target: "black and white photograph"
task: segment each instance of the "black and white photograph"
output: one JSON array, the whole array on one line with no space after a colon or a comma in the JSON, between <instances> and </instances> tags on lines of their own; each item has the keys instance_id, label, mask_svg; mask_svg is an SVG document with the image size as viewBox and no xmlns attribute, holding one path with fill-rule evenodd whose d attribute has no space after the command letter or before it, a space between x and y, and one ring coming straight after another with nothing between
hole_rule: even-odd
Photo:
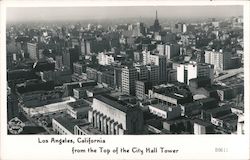
<instances>
[{"instance_id":1,"label":"black and white photograph","mask_svg":"<svg viewBox=\"0 0 250 160\"><path fill-rule=\"evenodd\" d=\"M5 15L4 38L6 57L4 73L6 88L1 87L6 96L5 114L5 130L8 137L39 136L35 143L61 143L107 143L107 139L98 137L111 135L118 139L122 139L127 135L140 138L150 136L150 145L155 137L164 136L176 138L177 134L194 138L201 135L206 136L219 136L244 137L249 134L248 128L249 122L249 109L245 110L248 89L244 79L248 74L246 68L249 64L246 60L249 53L249 47L246 43L246 33L245 5L231 4L207 5L134 5L130 5L76 6L9 6L5 8ZM178 149L160 147L142 149L134 147L130 149L117 148L117 153L123 154L128 153L142 155L161 153L162 154L178 154ZM112 150L99 147L96 152L92 148L84 149L77 149L73 147L70 151L73 155L86 152L90 153L111 154ZM227 147L215 146L215 152L232 152ZM57 136L65 136L64 140L57 141ZM77 141L67 135L78 136ZM99 140L87 139L89 135ZM46 139L46 135L54 137Z\"/></svg>"},{"instance_id":2,"label":"black and white photograph","mask_svg":"<svg viewBox=\"0 0 250 160\"><path fill-rule=\"evenodd\" d=\"M181 6L175 7L121 7L33 8L7 8L7 27L6 31L7 59L8 103L7 107L8 117L8 134L63 134L70 135L75 134L82 135L109 134L113 135L134 134L244 134L244 73L243 6Z\"/></svg>"}]
</instances>

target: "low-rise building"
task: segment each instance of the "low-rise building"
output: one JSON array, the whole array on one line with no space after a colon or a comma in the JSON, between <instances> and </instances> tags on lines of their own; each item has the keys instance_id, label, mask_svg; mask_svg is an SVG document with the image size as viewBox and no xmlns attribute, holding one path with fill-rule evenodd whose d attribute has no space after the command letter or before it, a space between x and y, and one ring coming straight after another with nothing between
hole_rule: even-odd
<instances>
[{"instance_id":1,"label":"low-rise building","mask_svg":"<svg viewBox=\"0 0 250 160\"><path fill-rule=\"evenodd\" d=\"M228 131L233 132L237 131L237 126L238 116L236 114L232 113L224 115L220 115L212 116L211 119L211 123L215 125L223 128L227 130Z\"/></svg>"},{"instance_id":2,"label":"low-rise building","mask_svg":"<svg viewBox=\"0 0 250 160\"><path fill-rule=\"evenodd\" d=\"M175 119L167 120L163 121L163 131L166 133L170 133L174 134L179 133L183 133L188 134L193 133L193 127L191 121L191 119L181 116L182 117L173 118Z\"/></svg>"},{"instance_id":3,"label":"low-rise building","mask_svg":"<svg viewBox=\"0 0 250 160\"><path fill-rule=\"evenodd\" d=\"M72 97L66 97L62 99L61 100L61 101L44 105L38 106L37 107L31 106L25 106L24 104L20 106L23 111L28 115L31 117L42 115L49 115L58 112L65 112L67 109L67 103L73 102L76 100Z\"/></svg>"},{"instance_id":4,"label":"low-rise building","mask_svg":"<svg viewBox=\"0 0 250 160\"><path fill-rule=\"evenodd\" d=\"M174 92L162 91L151 91L153 90L149 91L149 93L151 98L155 98L159 100L159 102L161 102L165 104L172 105L178 106L176 105L181 104L192 102L193 101L192 94L188 92L184 92L178 91Z\"/></svg>"},{"instance_id":5,"label":"low-rise building","mask_svg":"<svg viewBox=\"0 0 250 160\"><path fill-rule=\"evenodd\" d=\"M149 105L148 108L149 108L149 112L153 114L168 120L171 119L178 117L182 116L181 115L181 110L180 106L169 106L162 104L152 104L154 105Z\"/></svg>"},{"instance_id":6,"label":"low-rise building","mask_svg":"<svg viewBox=\"0 0 250 160\"><path fill-rule=\"evenodd\" d=\"M97 95L102 95L103 94L110 93L110 90L105 88L91 87L86 89L86 93L87 97L93 97Z\"/></svg>"},{"instance_id":7,"label":"low-rise building","mask_svg":"<svg viewBox=\"0 0 250 160\"><path fill-rule=\"evenodd\" d=\"M195 119L194 122L194 134L196 135L205 134L209 134L214 133L213 126L211 123L203 121L199 119Z\"/></svg>"},{"instance_id":8,"label":"low-rise building","mask_svg":"<svg viewBox=\"0 0 250 160\"><path fill-rule=\"evenodd\" d=\"M73 94L74 98L79 99L81 99L87 97L86 92L86 88L84 87L80 88L77 88L73 89Z\"/></svg>"},{"instance_id":9,"label":"low-rise building","mask_svg":"<svg viewBox=\"0 0 250 160\"><path fill-rule=\"evenodd\" d=\"M90 109L91 108L89 102L88 104L85 100L81 99L82 100L78 100L74 102L69 102L68 105L67 112L72 118L77 119L81 119L86 118L87 120L88 116L88 112Z\"/></svg>"},{"instance_id":10,"label":"low-rise building","mask_svg":"<svg viewBox=\"0 0 250 160\"><path fill-rule=\"evenodd\" d=\"M84 124L75 125L74 128L74 135L99 135L103 133L101 132L97 129L93 127L91 123L82 123Z\"/></svg>"},{"instance_id":11,"label":"low-rise building","mask_svg":"<svg viewBox=\"0 0 250 160\"><path fill-rule=\"evenodd\" d=\"M53 118L52 121L52 128L55 133L61 135L73 135L74 133L74 127L75 125L84 123L84 120L74 119L72 117L72 119L64 117L65 118L59 117L61 118ZM86 121L85 122L86 124Z\"/></svg>"},{"instance_id":12,"label":"low-rise building","mask_svg":"<svg viewBox=\"0 0 250 160\"><path fill-rule=\"evenodd\" d=\"M202 107L202 106L198 101L194 101L194 102L182 104L180 105L181 109L181 115L183 116L187 115L185 116L189 116L199 114Z\"/></svg>"}]
</instances>

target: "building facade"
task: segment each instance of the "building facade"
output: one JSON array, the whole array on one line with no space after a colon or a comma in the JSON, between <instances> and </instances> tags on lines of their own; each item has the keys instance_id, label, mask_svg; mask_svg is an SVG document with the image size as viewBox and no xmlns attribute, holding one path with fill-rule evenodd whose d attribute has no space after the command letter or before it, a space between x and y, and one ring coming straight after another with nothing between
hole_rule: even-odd
<instances>
[{"instance_id":1,"label":"building facade","mask_svg":"<svg viewBox=\"0 0 250 160\"><path fill-rule=\"evenodd\" d=\"M213 83L214 75L214 66L209 64L201 63L189 62L191 63L185 64L180 64L177 68L177 81L189 85L189 80L197 78L205 77L209 78Z\"/></svg>"},{"instance_id":2,"label":"building facade","mask_svg":"<svg viewBox=\"0 0 250 160\"><path fill-rule=\"evenodd\" d=\"M205 51L205 63L212 64L214 65L214 69L217 70L226 70L231 68L231 53L227 52L223 52L221 49L219 52L213 51Z\"/></svg>"},{"instance_id":3,"label":"building facade","mask_svg":"<svg viewBox=\"0 0 250 160\"><path fill-rule=\"evenodd\" d=\"M137 79L137 72L136 68L133 68L126 67L122 68L122 92L128 95L135 95L135 82Z\"/></svg>"},{"instance_id":4,"label":"building facade","mask_svg":"<svg viewBox=\"0 0 250 160\"><path fill-rule=\"evenodd\" d=\"M39 55L38 44L36 43L27 43L27 49L29 56L32 60L38 60L39 59Z\"/></svg>"},{"instance_id":5,"label":"building facade","mask_svg":"<svg viewBox=\"0 0 250 160\"><path fill-rule=\"evenodd\" d=\"M177 44L166 44L165 47L165 54L164 55L166 56L167 60L168 60L180 55L180 46Z\"/></svg>"},{"instance_id":6,"label":"building facade","mask_svg":"<svg viewBox=\"0 0 250 160\"><path fill-rule=\"evenodd\" d=\"M105 96L102 96L98 95L93 99L92 110L89 111L89 122L93 124L93 126L105 134L110 134L115 135L122 134L120 135L127 134L137 134L142 133L143 129L143 116L142 112L139 107L135 107L125 106L121 104L117 101Z\"/></svg>"},{"instance_id":7,"label":"building facade","mask_svg":"<svg viewBox=\"0 0 250 160\"><path fill-rule=\"evenodd\" d=\"M166 82L167 65L166 58L165 56L157 55L150 55L150 60L152 65L153 64L159 66L159 82Z\"/></svg>"},{"instance_id":8,"label":"building facade","mask_svg":"<svg viewBox=\"0 0 250 160\"><path fill-rule=\"evenodd\" d=\"M152 88L152 82L144 81L136 81L136 88L135 86L136 92L136 97L141 100L146 99L147 97L146 95L148 94L148 90Z\"/></svg>"}]
</instances>

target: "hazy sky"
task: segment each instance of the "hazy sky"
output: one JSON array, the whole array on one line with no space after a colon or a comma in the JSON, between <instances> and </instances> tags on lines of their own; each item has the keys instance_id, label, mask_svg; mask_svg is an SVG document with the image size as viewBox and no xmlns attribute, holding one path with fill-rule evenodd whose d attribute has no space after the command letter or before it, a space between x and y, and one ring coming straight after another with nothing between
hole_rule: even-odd
<instances>
[{"instance_id":1,"label":"hazy sky","mask_svg":"<svg viewBox=\"0 0 250 160\"><path fill-rule=\"evenodd\" d=\"M36 7L28 8L7 8L7 21L18 21L47 20L51 21L52 20L82 20L97 19L128 18L135 18L139 17L146 18L154 18L156 9L158 12L158 18L166 18L170 17L177 18L194 18L207 17L214 18L218 17L243 16L243 6L165 6L155 7L157 6L147 7L126 7L122 7L52 7L34 8Z\"/></svg>"}]
</instances>

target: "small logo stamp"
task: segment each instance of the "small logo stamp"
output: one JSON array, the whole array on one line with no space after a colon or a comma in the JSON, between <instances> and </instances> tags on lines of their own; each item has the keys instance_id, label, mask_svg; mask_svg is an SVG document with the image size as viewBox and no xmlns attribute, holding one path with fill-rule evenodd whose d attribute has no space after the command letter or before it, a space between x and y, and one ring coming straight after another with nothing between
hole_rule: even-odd
<instances>
[{"instance_id":1,"label":"small logo stamp","mask_svg":"<svg viewBox=\"0 0 250 160\"><path fill-rule=\"evenodd\" d=\"M16 117L12 119L8 122L8 129L10 133L14 134L18 134L22 132L23 130L23 128L25 125L21 120Z\"/></svg>"}]
</instances>

